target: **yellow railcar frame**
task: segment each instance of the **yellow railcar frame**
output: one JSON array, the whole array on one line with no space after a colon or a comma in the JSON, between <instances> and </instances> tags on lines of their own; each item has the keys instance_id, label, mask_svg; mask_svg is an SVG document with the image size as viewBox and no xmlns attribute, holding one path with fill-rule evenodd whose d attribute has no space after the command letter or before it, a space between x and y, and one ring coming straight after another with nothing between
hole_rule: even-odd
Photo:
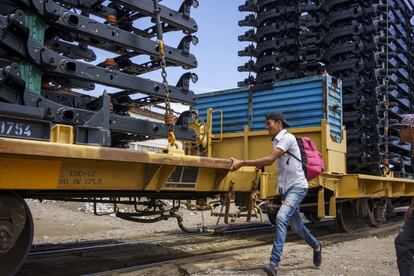
<instances>
[{"instance_id":1,"label":"yellow railcar frame","mask_svg":"<svg viewBox=\"0 0 414 276\"><path fill-rule=\"evenodd\" d=\"M237 191L250 192L255 176L254 168L246 168L238 172L229 172L231 163L229 160L185 155L181 150L171 150L164 153L160 153L70 144L72 140L68 134L73 133L71 127L65 126L58 126L51 131L60 132L53 135L55 142L47 142L8 138L0 138L0 190L46 190L63 191L67 190L104 191L158 192L171 192L175 191L194 192L219 192L228 191L231 183L237 183ZM196 181L189 183L169 183L168 179L173 171L180 166L197 168L197 174Z\"/></svg>"},{"instance_id":2,"label":"yellow railcar frame","mask_svg":"<svg viewBox=\"0 0 414 276\"><path fill-rule=\"evenodd\" d=\"M344 128L342 131L343 136L342 141L338 142L333 140L330 135L330 126L323 119L320 126L304 128L295 128L289 129L289 132L299 137L307 136L311 138L321 152L324 160L325 172L315 179L309 182L309 189L318 189L318 217L336 217L336 199L375 198L394 198L404 196L414 196L414 180L394 177L392 173L385 176L377 176L357 174L347 174L346 169L346 132ZM263 157L271 153L272 147L269 135L267 131L252 131L246 126L243 132L235 133L226 133L214 134L211 132L213 110L210 109L207 113L208 145L208 156L216 158L225 158L234 157L238 159L254 159ZM277 184L278 172L276 166L272 165L264 168L264 171L261 176L261 183L259 191L259 198L264 199L271 198L277 196ZM329 202L327 205L324 198L329 198ZM325 211L328 204L328 212Z\"/></svg>"}]
</instances>

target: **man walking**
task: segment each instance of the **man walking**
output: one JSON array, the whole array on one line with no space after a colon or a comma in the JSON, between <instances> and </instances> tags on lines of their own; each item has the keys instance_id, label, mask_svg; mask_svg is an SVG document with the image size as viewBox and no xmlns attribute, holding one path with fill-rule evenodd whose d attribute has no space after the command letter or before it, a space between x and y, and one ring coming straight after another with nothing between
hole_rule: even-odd
<instances>
[{"instance_id":1,"label":"man walking","mask_svg":"<svg viewBox=\"0 0 414 276\"><path fill-rule=\"evenodd\" d=\"M322 245L310 232L305 226L301 220L300 216L299 205L307 194L308 184L300 161L290 157L294 156L301 159L300 150L295 137L284 129L289 126L282 112L273 111L265 115L266 128L272 138L273 149L270 155L259 159L251 160L239 160L231 158L233 162L231 169L236 170L243 166L265 166L270 165L276 160L280 176L278 182L278 189L282 199L282 205L279 210L275 222L275 236L269 264L264 267L268 275L277 275L277 272L286 238L288 224L290 224L292 229L313 248L313 261L315 266L318 267L322 264Z\"/></svg>"},{"instance_id":2,"label":"man walking","mask_svg":"<svg viewBox=\"0 0 414 276\"><path fill-rule=\"evenodd\" d=\"M399 232L395 240L395 245L397 257L398 268L401 276L414 276L414 210L414 199L413 197L409 208L405 215L405 223ZM400 138L401 142L407 142L411 144L412 156L414 156L414 151L413 147L414 143L414 114L407 114L398 125L400 128ZM412 158L412 164L414 170L414 163L414 158Z\"/></svg>"}]
</instances>

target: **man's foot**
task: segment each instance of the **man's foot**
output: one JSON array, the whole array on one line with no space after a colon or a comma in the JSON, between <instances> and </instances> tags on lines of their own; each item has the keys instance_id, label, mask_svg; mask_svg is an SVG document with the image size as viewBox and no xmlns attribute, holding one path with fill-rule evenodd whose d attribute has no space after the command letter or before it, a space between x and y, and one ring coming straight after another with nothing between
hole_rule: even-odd
<instances>
[{"instance_id":1,"label":"man's foot","mask_svg":"<svg viewBox=\"0 0 414 276\"><path fill-rule=\"evenodd\" d=\"M314 249L313 260L313 262L316 267L320 267L322 263L322 244L323 243L319 242L319 247L318 249Z\"/></svg>"},{"instance_id":2,"label":"man's foot","mask_svg":"<svg viewBox=\"0 0 414 276\"><path fill-rule=\"evenodd\" d=\"M271 264L267 264L263 269L266 273L269 276L277 276L277 268L273 265Z\"/></svg>"}]
</instances>

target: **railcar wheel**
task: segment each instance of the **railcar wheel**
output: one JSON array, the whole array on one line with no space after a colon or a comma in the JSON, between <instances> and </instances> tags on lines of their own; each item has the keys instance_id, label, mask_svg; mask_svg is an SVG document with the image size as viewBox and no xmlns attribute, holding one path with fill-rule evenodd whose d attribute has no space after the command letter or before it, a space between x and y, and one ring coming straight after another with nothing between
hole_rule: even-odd
<instances>
[{"instance_id":1,"label":"railcar wheel","mask_svg":"<svg viewBox=\"0 0 414 276\"><path fill-rule=\"evenodd\" d=\"M336 223L340 231L349 233L353 231L356 227L357 223L357 215L355 209L355 207L352 201L346 201L344 202L338 203L337 208Z\"/></svg>"},{"instance_id":2,"label":"railcar wheel","mask_svg":"<svg viewBox=\"0 0 414 276\"><path fill-rule=\"evenodd\" d=\"M322 219L317 216L317 212L313 212L313 211L311 212L305 212L304 215L308 221L309 220L311 223L315 224L320 222L321 220Z\"/></svg>"},{"instance_id":3,"label":"railcar wheel","mask_svg":"<svg viewBox=\"0 0 414 276\"><path fill-rule=\"evenodd\" d=\"M1 275L12 275L16 274L23 264L32 245L33 237L33 219L29 208L24 200L15 194L0 193L0 259Z\"/></svg>"},{"instance_id":4,"label":"railcar wheel","mask_svg":"<svg viewBox=\"0 0 414 276\"><path fill-rule=\"evenodd\" d=\"M276 218L277 214L277 211L274 209L268 209L267 212L268 219L271 224L274 225L275 225Z\"/></svg>"}]
</instances>

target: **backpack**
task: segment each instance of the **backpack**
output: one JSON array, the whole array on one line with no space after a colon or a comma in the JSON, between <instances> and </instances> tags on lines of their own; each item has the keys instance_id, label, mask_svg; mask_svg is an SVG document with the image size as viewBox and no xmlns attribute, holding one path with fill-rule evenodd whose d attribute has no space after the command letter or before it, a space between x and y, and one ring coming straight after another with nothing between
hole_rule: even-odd
<instances>
[{"instance_id":1,"label":"backpack","mask_svg":"<svg viewBox=\"0 0 414 276\"><path fill-rule=\"evenodd\" d=\"M308 181L312 180L321 174L325 170L322 155L317 148L313 141L308 137L296 137L299 148L301 155L301 160L297 157L288 151L285 152L297 160L302 163L302 167L305 174L305 176Z\"/></svg>"}]
</instances>

